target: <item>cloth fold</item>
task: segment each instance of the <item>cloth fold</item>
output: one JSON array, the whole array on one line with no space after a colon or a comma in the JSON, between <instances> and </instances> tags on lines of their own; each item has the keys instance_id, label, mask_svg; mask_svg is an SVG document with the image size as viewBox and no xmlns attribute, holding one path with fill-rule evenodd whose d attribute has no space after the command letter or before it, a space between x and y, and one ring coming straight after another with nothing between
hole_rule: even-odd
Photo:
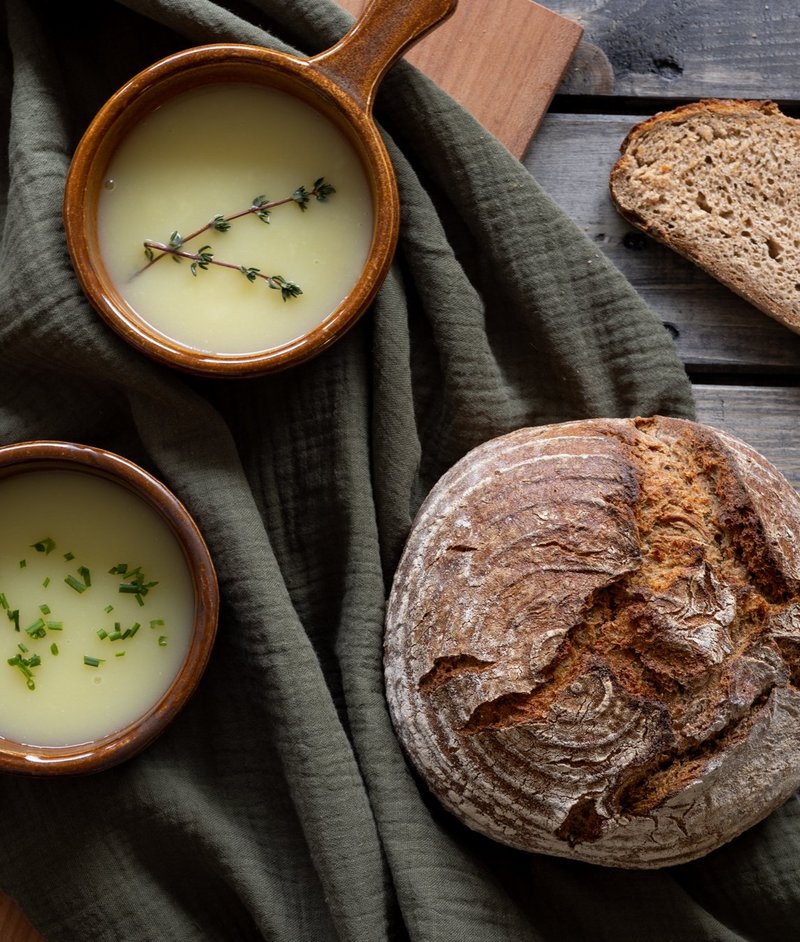
<instances>
[{"instance_id":1,"label":"cloth fold","mask_svg":"<svg viewBox=\"0 0 800 942\"><path fill-rule=\"evenodd\" d=\"M54 781L0 775L0 795L6 812L0 880L48 940L281 940L404 940L636 940L773 938L791 925L793 863L780 836L796 817L789 806L727 849L677 872L626 874L511 851L470 832L441 810L411 773L393 733L383 695L381 657L384 601L416 507L439 475L473 445L519 426L590 416L648 414L693 415L689 385L667 333L624 280L496 141L422 75L400 62L384 80L376 109L397 171L402 203L402 231L396 262L372 309L348 335L318 359L281 375L231 382L186 378L140 356L109 330L84 300L68 263L60 215L64 178L75 143L98 106L131 75L169 51L208 41L246 41L312 54L335 42L352 19L333 3L320 0L232 0L224 8L206 0L93 0L69 7L36 0L0 0L7 40L0 49L0 121L9 145L0 165L0 334L4 356L0 442L52 437L100 445L139 462L170 486L194 514L214 557L223 591L218 643L199 690L172 726L138 758L92 777ZM733 869L759 847L767 870L783 866L771 909L756 926L747 906L758 880L752 868Z\"/></svg>"}]
</instances>

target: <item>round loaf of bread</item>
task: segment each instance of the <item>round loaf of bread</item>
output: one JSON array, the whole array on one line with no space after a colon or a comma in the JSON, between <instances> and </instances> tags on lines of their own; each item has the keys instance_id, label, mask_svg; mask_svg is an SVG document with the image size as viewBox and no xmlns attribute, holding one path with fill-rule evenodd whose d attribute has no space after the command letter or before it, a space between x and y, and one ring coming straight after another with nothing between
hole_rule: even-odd
<instances>
[{"instance_id":1,"label":"round loaf of bread","mask_svg":"<svg viewBox=\"0 0 800 942\"><path fill-rule=\"evenodd\" d=\"M411 761L436 797L468 826L512 847L620 867L656 867L684 862L713 850L766 816L800 787L800 497L780 473L752 448L723 432L684 420L657 417L581 421L516 431L474 449L441 479L421 507L397 571L388 606L385 641L385 686L396 731Z\"/></svg>"}]
</instances>

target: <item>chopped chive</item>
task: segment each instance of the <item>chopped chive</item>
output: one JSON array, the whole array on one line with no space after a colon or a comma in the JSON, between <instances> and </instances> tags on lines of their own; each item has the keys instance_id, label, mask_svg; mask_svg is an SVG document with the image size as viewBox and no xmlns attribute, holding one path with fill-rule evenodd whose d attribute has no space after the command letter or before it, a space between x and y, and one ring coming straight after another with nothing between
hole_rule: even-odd
<instances>
[{"instance_id":1,"label":"chopped chive","mask_svg":"<svg viewBox=\"0 0 800 942\"><path fill-rule=\"evenodd\" d=\"M47 621L46 624L47 629L57 631L63 630L63 621L57 621Z\"/></svg>"},{"instance_id":2,"label":"chopped chive","mask_svg":"<svg viewBox=\"0 0 800 942\"><path fill-rule=\"evenodd\" d=\"M113 611L113 605L110 604L105 607L104 612L109 613Z\"/></svg>"},{"instance_id":3,"label":"chopped chive","mask_svg":"<svg viewBox=\"0 0 800 942\"><path fill-rule=\"evenodd\" d=\"M75 557L75 556L72 552L69 552L65 553L63 558L67 561L72 561Z\"/></svg>"},{"instance_id":4,"label":"chopped chive","mask_svg":"<svg viewBox=\"0 0 800 942\"><path fill-rule=\"evenodd\" d=\"M44 637L46 633L45 626L45 622L40 618L39 618L24 630L30 637L35 639Z\"/></svg>"},{"instance_id":5,"label":"chopped chive","mask_svg":"<svg viewBox=\"0 0 800 942\"><path fill-rule=\"evenodd\" d=\"M23 653L27 653L29 649L22 643L18 643L18 649Z\"/></svg>"},{"instance_id":6,"label":"chopped chive","mask_svg":"<svg viewBox=\"0 0 800 942\"><path fill-rule=\"evenodd\" d=\"M17 609L15 610L9 610L7 613L8 618L13 622L15 627L15 631L20 632L19 614L19 610Z\"/></svg>"},{"instance_id":7,"label":"chopped chive","mask_svg":"<svg viewBox=\"0 0 800 942\"><path fill-rule=\"evenodd\" d=\"M49 586L51 580L49 576L44 579L42 584L45 589Z\"/></svg>"},{"instance_id":8,"label":"chopped chive","mask_svg":"<svg viewBox=\"0 0 800 942\"><path fill-rule=\"evenodd\" d=\"M111 642L115 641L120 640L123 636L121 631L115 631L108 635L108 640Z\"/></svg>"},{"instance_id":9,"label":"chopped chive","mask_svg":"<svg viewBox=\"0 0 800 942\"><path fill-rule=\"evenodd\" d=\"M19 568L24 568L27 566L27 562L24 558L19 561Z\"/></svg>"},{"instance_id":10,"label":"chopped chive","mask_svg":"<svg viewBox=\"0 0 800 942\"><path fill-rule=\"evenodd\" d=\"M124 650L122 651L116 652L115 655L116 657L120 657L125 656L126 652Z\"/></svg>"},{"instance_id":11,"label":"chopped chive","mask_svg":"<svg viewBox=\"0 0 800 942\"><path fill-rule=\"evenodd\" d=\"M136 622L123 634L123 638L127 636L131 638L135 636L142 624Z\"/></svg>"},{"instance_id":12,"label":"chopped chive","mask_svg":"<svg viewBox=\"0 0 800 942\"><path fill-rule=\"evenodd\" d=\"M51 609L50 608L47 604L39 605L39 609L41 613L46 615L51 613Z\"/></svg>"},{"instance_id":13,"label":"chopped chive","mask_svg":"<svg viewBox=\"0 0 800 942\"><path fill-rule=\"evenodd\" d=\"M50 647L51 655L52 653L55 657L59 654L59 650L57 644L53 643Z\"/></svg>"},{"instance_id":14,"label":"chopped chive","mask_svg":"<svg viewBox=\"0 0 800 942\"><path fill-rule=\"evenodd\" d=\"M144 574L140 566L133 570L126 570L120 573L117 566L117 574L121 574L125 576L126 581L121 582L119 586L119 593L132 594L136 597L137 605L144 606L144 596L154 587L159 583L155 581L146 582Z\"/></svg>"},{"instance_id":15,"label":"chopped chive","mask_svg":"<svg viewBox=\"0 0 800 942\"><path fill-rule=\"evenodd\" d=\"M29 690L35 690L35 683L32 672L30 669L31 666L38 666L41 662L37 655L27 660L17 653L14 657L8 659L7 662L10 666L14 666L19 668L25 678L26 684Z\"/></svg>"},{"instance_id":16,"label":"chopped chive","mask_svg":"<svg viewBox=\"0 0 800 942\"><path fill-rule=\"evenodd\" d=\"M163 619L154 619L150 621L150 628L153 629L157 627L162 627L165 623Z\"/></svg>"},{"instance_id":17,"label":"chopped chive","mask_svg":"<svg viewBox=\"0 0 800 942\"><path fill-rule=\"evenodd\" d=\"M167 637L163 635L159 637L158 642L159 646L163 647L167 645Z\"/></svg>"},{"instance_id":18,"label":"chopped chive","mask_svg":"<svg viewBox=\"0 0 800 942\"><path fill-rule=\"evenodd\" d=\"M43 553L46 555L50 553L55 547L55 541L48 537L31 545L37 552Z\"/></svg>"},{"instance_id":19,"label":"chopped chive","mask_svg":"<svg viewBox=\"0 0 800 942\"><path fill-rule=\"evenodd\" d=\"M77 593L82 593L86 590L87 586L83 583L79 581L73 576L70 574L64 579L65 583L75 590Z\"/></svg>"},{"instance_id":20,"label":"chopped chive","mask_svg":"<svg viewBox=\"0 0 800 942\"><path fill-rule=\"evenodd\" d=\"M120 563L113 567L109 570L109 574L116 575L116 574L123 575L127 574L127 568L128 568L126 563Z\"/></svg>"},{"instance_id":21,"label":"chopped chive","mask_svg":"<svg viewBox=\"0 0 800 942\"><path fill-rule=\"evenodd\" d=\"M8 610L9 606L8 605L7 599L4 593L0 593L0 605L3 609Z\"/></svg>"},{"instance_id":22,"label":"chopped chive","mask_svg":"<svg viewBox=\"0 0 800 942\"><path fill-rule=\"evenodd\" d=\"M83 658L83 663L87 666L93 667L97 667L104 662L104 659L100 659L95 657L85 655Z\"/></svg>"},{"instance_id":23,"label":"chopped chive","mask_svg":"<svg viewBox=\"0 0 800 942\"><path fill-rule=\"evenodd\" d=\"M108 633L105 629L101 628L96 631L99 638L102 640L108 637Z\"/></svg>"},{"instance_id":24,"label":"chopped chive","mask_svg":"<svg viewBox=\"0 0 800 942\"><path fill-rule=\"evenodd\" d=\"M83 565L78 568L78 572L87 588L91 586L91 574L89 569Z\"/></svg>"}]
</instances>

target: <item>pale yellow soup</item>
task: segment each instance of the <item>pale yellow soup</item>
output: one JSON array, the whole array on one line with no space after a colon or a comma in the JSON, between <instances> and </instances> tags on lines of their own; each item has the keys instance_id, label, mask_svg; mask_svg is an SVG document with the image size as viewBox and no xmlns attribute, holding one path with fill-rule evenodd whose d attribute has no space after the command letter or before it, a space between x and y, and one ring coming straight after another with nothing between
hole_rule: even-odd
<instances>
[{"instance_id":1,"label":"pale yellow soup","mask_svg":"<svg viewBox=\"0 0 800 942\"><path fill-rule=\"evenodd\" d=\"M191 638L194 604L193 581L179 543L162 518L141 499L120 485L90 474L67 471L36 471L0 478L0 735L31 745L58 746L88 742L123 727L140 717L160 699L183 665ZM130 570L140 566L145 581L158 584L139 596L118 591L126 577L108 571L124 562ZM19 655L26 660L37 654L42 663L29 669L32 679L8 660ZM112 640L117 622L121 633L141 625L125 639ZM33 638L27 630L42 621L45 636ZM70 577L84 587L81 592L65 581ZM32 544L48 541L45 551L37 551ZM84 664L84 657L100 661L96 666ZM18 611L19 632L12 616Z\"/></svg>"},{"instance_id":2,"label":"pale yellow soup","mask_svg":"<svg viewBox=\"0 0 800 942\"><path fill-rule=\"evenodd\" d=\"M110 163L98 207L98 231L103 260L118 290L144 321L168 338L189 347L214 354L245 354L271 349L302 336L332 313L353 287L363 269L372 240L373 212L369 183L354 148L328 119L290 94L258 86L222 83L177 95L140 122L118 148ZM145 271L144 240L167 243L175 230L185 237L219 215L226 216L248 208L257 196L280 201L304 185L308 191L321 176L336 189L324 203L312 199L304 212L293 202L273 209L268 224L251 215L233 221L228 232L208 230L182 247L194 253L209 244L216 260L280 276L300 286L303 295L286 300L260 280L252 284L238 271L212 265L192 276L190 259L177 264L166 256Z\"/></svg>"}]
</instances>

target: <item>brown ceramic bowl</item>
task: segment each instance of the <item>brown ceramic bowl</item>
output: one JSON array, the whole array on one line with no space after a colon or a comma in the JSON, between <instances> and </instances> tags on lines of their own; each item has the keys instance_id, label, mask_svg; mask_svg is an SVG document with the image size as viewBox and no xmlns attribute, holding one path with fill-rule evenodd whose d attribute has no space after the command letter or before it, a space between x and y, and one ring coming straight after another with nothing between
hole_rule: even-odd
<instances>
[{"instance_id":1,"label":"brown ceramic bowl","mask_svg":"<svg viewBox=\"0 0 800 942\"><path fill-rule=\"evenodd\" d=\"M393 166L371 114L376 87L392 62L408 47L455 10L457 0L371 0L362 16L339 43L309 60L252 45L222 44L192 48L165 58L134 77L105 104L88 128L75 153L66 182L64 216L67 244L81 286L96 310L128 342L155 359L193 374L217 376L248 376L282 369L320 353L355 323L373 299L390 266L398 239L399 205ZM151 327L118 292L105 269L98 244L96 208L108 165L116 148L138 121L172 97L204 85L227 82L262 85L292 94L324 115L343 133L361 159L370 186L373 205L373 228L371 245L363 271L348 295L319 325L297 339L270 349L246 354L210 354L176 343Z\"/></svg>"},{"instance_id":2,"label":"brown ceramic bowl","mask_svg":"<svg viewBox=\"0 0 800 942\"><path fill-rule=\"evenodd\" d=\"M117 455L94 447L64 442L37 441L0 447L0 485L12 476L36 474L43 471L71 471L111 481L130 492L155 511L175 537L190 573L194 595L194 610L187 651L172 682L160 698L136 720L98 738L65 746L33 746L0 736L0 771L45 775L95 772L127 759L148 745L176 716L198 684L208 661L216 633L219 600L216 575L206 544L187 510L165 486L138 466ZM21 637L26 640L24 632L17 635L11 633L12 643Z\"/></svg>"}]
</instances>

